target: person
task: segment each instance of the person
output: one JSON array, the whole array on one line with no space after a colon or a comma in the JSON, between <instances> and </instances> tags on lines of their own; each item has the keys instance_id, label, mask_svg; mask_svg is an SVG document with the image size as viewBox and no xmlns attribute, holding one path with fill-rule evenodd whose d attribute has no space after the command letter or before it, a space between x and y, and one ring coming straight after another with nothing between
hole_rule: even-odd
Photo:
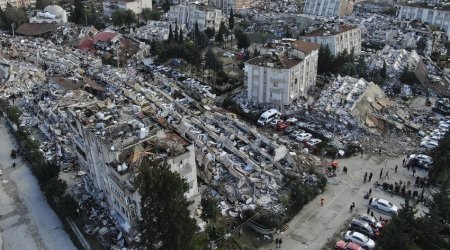
<instances>
[{"instance_id":1,"label":"person","mask_svg":"<svg viewBox=\"0 0 450 250\"><path fill-rule=\"evenodd\" d=\"M410 165L409 164L406 166L408 171L410 170Z\"/></svg>"},{"instance_id":2,"label":"person","mask_svg":"<svg viewBox=\"0 0 450 250\"><path fill-rule=\"evenodd\" d=\"M363 149L361 147L361 159L363 156Z\"/></svg>"},{"instance_id":3,"label":"person","mask_svg":"<svg viewBox=\"0 0 450 250\"><path fill-rule=\"evenodd\" d=\"M389 171L387 169L385 176L385 178L389 179Z\"/></svg>"},{"instance_id":4,"label":"person","mask_svg":"<svg viewBox=\"0 0 450 250\"><path fill-rule=\"evenodd\" d=\"M353 212L354 207L355 209L355 204L353 201L350 207L350 212Z\"/></svg>"},{"instance_id":5,"label":"person","mask_svg":"<svg viewBox=\"0 0 450 250\"><path fill-rule=\"evenodd\" d=\"M372 196L369 200L369 204L370 206L373 200Z\"/></svg>"},{"instance_id":6,"label":"person","mask_svg":"<svg viewBox=\"0 0 450 250\"><path fill-rule=\"evenodd\" d=\"M396 165L395 168L395 173L397 173L398 165Z\"/></svg>"},{"instance_id":7,"label":"person","mask_svg":"<svg viewBox=\"0 0 450 250\"><path fill-rule=\"evenodd\" d=\"M369 183L371 180L373 175L372 172L370 172L369 177L368 181L369 179Z\"/></svg>"},{"instance_id":8,"label":"person","mask_svg":"<svg viewBox=\"0 0 450 250\"><path fill-rule=\"evenodd\" d=\"M371 208L367 208L367 215L369 215L371 210L369 209Z\"/></svg>"},{"instance_id":9,"label":"person","mask_svg":"<svg viewBox=\"0 0 450 250\"><path fill-rule=\"evenodd\" d=\"M403 165L405 165L406 161L405 157L403 160Z\"/></svg>"},{"instance_id":10,"label":"person","mask_svg":"<svg viewBox=\"0 0 450 250\"><path fill-rule=\"evenodd\" d=\"M381 179L383 175L383 168L381 168L380 175L379 179L380 178Z\"/></svg>"},{"instance_id":11,"label":"person","mask_svg":"<svg viewBox=\"0 0 450 250\"><path fill-rule=\"evenodd\" d=\"M347 173L347 166L344 166L343 169L343 171L346 175Z\"/></svg>"},{"instance_id":12,"label":"person","mask_svg":"<svg viewBox=\"0 0 450 250\"><path fill-rule=\"evenodd\" d=\"M381 155L381 148L379 148L379 155Z\"/></svg>"},{"instance_id":13,"label":"person","mask_svg":"<svg viewBox=\"0 0 450 250\"><path fill-rule=\"evenodd\" d=\"M279 242L279 238L276 238L275 241L275 248L278 248Z\"/></svg>"},{"instance_id":14,"label":"person","mask_svg":"<svg viewBox=\"0 0 450 250\"><path fill-rule=\"evenodd\" d=\"M370 216L373 217L374 217L374 215L373 211L371 211Z\"/></svg>"},{"instance_id":15,"label":"person","mask_svg":"<svg viewBox=\"0 0 450 250\"><path fill-rule=\"evenodd\" d=\"M414 176L416 172L416 171L413 167L413 178Z\"/></svg>"},{"instance_id":16,"label":"person","mask_svg":"<svg viewBox=\"0 0 450 250\"><path fill-rule=\"evenodd\" d=\"M13 167L16 167L16 164L14 160L13 163Z\"/></svg>"},{"instance_id":17,"label":"person","mask_svg":"<svg viewBox=\"0 0 450 250\"><path fill-rule=\"evenodd\" d=\"M322 196L320 200L321 206L325 205L324 204L324 197Z\"/></svg>"},{"instance_id":18,"label":"person","mask_svg":"<svg viewBox=\"0 0 450 250\"><path fill-rule=\"evenodd\" d=\"M372 192L372 189L370 188L368 193L369 193L370 196Z\"/></svg>"}]
</instances>

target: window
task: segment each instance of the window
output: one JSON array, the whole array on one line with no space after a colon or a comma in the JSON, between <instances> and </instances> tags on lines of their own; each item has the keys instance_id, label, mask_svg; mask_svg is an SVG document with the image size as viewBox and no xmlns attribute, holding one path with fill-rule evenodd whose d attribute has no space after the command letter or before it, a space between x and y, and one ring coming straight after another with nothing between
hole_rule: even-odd
<instances>
[{"instance_id":1,"label":"window","mask_svg":"<svg viewBox=\"0 0 450 250\"><path fill-rule=\"evenodd\" d=\"M278 88L278 83L273 83L273 87Z\"/></svg>"}]
</instances>

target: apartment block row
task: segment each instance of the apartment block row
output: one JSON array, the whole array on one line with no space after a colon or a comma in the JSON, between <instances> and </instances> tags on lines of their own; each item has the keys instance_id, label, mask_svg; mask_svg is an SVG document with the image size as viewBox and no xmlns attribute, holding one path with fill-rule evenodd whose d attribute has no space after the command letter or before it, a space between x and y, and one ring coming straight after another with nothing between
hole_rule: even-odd
<instances>
[{"instance_id":1,"label":"apartment block row","mask_svg":"<svg viewBox=\"0 0 450 250\"><path fill-rule=\"evenodd\" d=\"M322 16L337 16L341 17L352 13L354 5L354 0L306 0L303 11L306 14Z\"/></svg>"}]
</instances>

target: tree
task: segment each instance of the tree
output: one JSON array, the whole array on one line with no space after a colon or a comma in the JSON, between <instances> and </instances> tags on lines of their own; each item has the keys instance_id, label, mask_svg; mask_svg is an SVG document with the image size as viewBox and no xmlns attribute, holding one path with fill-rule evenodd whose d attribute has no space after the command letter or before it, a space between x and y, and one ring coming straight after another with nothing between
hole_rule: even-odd
<instances>
[{"instance_id":1,"label":"tree","mask_svg":"<svg viewBox=\"0 0 450 250\"><path fill-rule=\"evenodd\" d=\"M289 27L290 26L286 26L285 29L285 38L292 38L293 36L292 32Z\"/></svg>"},{"instance_id":2,"label":"tree","mask_svg":"<svg viewBox=\"0 0 450 250\"><path fill-rule=\"evenodd\" d=\"M84 15L84 7L80 0L75 0L74 3L74 7L73 11L70 16L71 21L75 23L83 23Z\"/></svg>"},{"instance_id":3,"label":"tree","mask_svg":"<svg viewBox=\"0 0 450 250\"><path fill-rule=\"evenodd\" d=\"M217 72L223 69L223 66L221 62L213 52L210 46L207 51L205 57L206 62L205 67L213 70Z\"/></svg>"},{"instance_id":4,"label":"tree","mask_svg":"<svg viewBox=\"0 0 450 250\"><path fill-rule=\"evenodd\" d=\"M366 78L367 76L367 65L365 59L363 55L361 55L358 57L358 61L356 67L356 74L360 77Z\"/></svg>"},{"instance_id":5,"label":"tree","mask_svg":"<svg viewBox=\"0 0 450 250\"><path fill-rule=\"evenodd\" d=\"M383 229L383 237L380 238L377 243L379 249L386 250L394 249L403 250L407 250L411 249L412 241L412 237L414 230L414 224L415 220L414 216L415 212L409 204L408 199L405 199L405 204L403 208L399 210L398 215L394 215L391 220L391 221L385 229Z\"/></svg>"},{"instance_id":6,"label":"tree","mask_svg":"<svg viewBox=\"0 0 450 250\"><path fill-rule=\"evenodd\" d=\"M55 197L58 198L63 196L67 188L67 183L56 176L50 179L44 188L44 193L48 200L50 200Z\"/></svg>"},{"instance_id":7,"label":"tree","mask_svg":"<svg viewBox=\"0 0 450 250\"><path fill-rule=\"evenodd\" d=\"M449 161L450 163L450 133L447 133L443 139L440 142L437 148L432 151L431 155L433 159L432 167L429 174L431 182L436 184L443 183L446 179L450 177L450 172L448 166Z\"/></svg>"},{"instance_id":8,"label":"tree","mask_svg":"<svg viewBox=\"0 0 450 250\"><path fill-rule=\"evenodd\" d=\"M178 30L178 26L176 22L174 33L174 39L177 43L179 41L179 37L178 39L179 35Z\"/></svg>"},{"instance_id":9,"label":"tree","mask_svg":"<svg viewBox=\"0 0 450 250\"><path fill-rule=\"evenodd\" d=\"M160 20L161 18L161 13L159 11L153 10L149 8L144 8L141 13L142 17L145 21L152 20Z\"/></svg>"},{"instance_id":10,"label":"tree","mask_svg":"<svg viewBox=\"0 0 450 250\"><path fill-rule=\"evenodd\" d=\"M171 23L169 26L169 31L168 40L170 43L173 39L173 33Z\"/></svg>"},{"instance_id":11,"label":"tree","mask_svg":"<svg viewBox=\"0 0 450 250\"><path fill-rule=\"evenodd\" d=\"M233 9L230 9L229 24L229 29L232 31L234 29L234 25L235 23Z\"/></svg>"},{"instance_id":12,"label":"tree","mask_svg":"<svg viewBox=\"0 0 450 250\"><path fill-rule=\"evenodd\" d=\"M215 220L219 214L219 210L218 205L219 203L217 199L211 198L205 198L201 200L201 205L203 209L202 215L202 219L206 220L210 220L215 221Z\"/></svg>"},{"instance_id":13,"label":"tree","mask_svg":"<svg viewBox=\"0 0 450 250\"><path fill-rule=\"evenodd\" d=\"M184 43L182 42L184 41L182 28L180 26L180 32L179 33L178 40L180 43Z\"/></svg>"},{"instance_id":14,"label":"tree","mask_svg":"<svg viewBox=\"0 0 450 250\"><path fill-rule=\"evenodd\" d=\"M146 160L139 166L139 174L137 177L137 189L141 197L141 217L142 219L139 223L139 229L142 234L143 243L147 249L172 249L176 250L183 249L192 249L192 239L197 229L195 220L191 218L188 208L190 204L183 195L189 190L189 186L183 178L177 173L172 172L169 165L164 162L153 160Z\"/></svg>"},{"instance_id":15,"label":"tree","mask_svg":"<svg viewBox=\"0 0 450 250\"><path fill-rule=\"evenodd\" d=\"M165 13L167 13L170 9L170 4L168 0L165 0L162 7L163 7L164 14Z\"/></svg>"},{"instance_id":16,"label":"tree","mask_svg":"<svg viewBox=\"0 0 450 250\"><path fill-rule=\"evenodd\" d=\"M123 26L126 22L126 18L127 18L125 13L124 10L120 9L117 9L112 13L112 17L111 15L113 25L116 26L120 27Z\"/></svg>"},{"instance_id":17,"label":"tree","mask_svg":"<svg viewBox=\"0 0 450 250\"><path fill-rule=\"evenodd\" d=\"M136 15L133 10L129 9L125 11L125 22L126 26L130 27L131 25L131 24L135 23L137 19L136 16Z\"/></svg>"},{"instance_id":18,"label":"tree","mask_svg":"<svg viewBox=\"0 0 450 250\"><path fill-rule=\"evenodd\" d=\"M8 3L4 11L1 11L1 20L0 24L2 25L0 28L6 30L11 30L13 24L15 28L17 28L22 24L28 22L28 18L27 15L23 9L19 8L13 7Z\"/></svg>"},{"instance_id":19,"label":"tree","mask_svg":"<svg viewBox=\"0 0 450 250\"><path fill-rule=\"evenodd\" d=\"M36 1L35 5L36 9L40 9L41 10L45 8L47 6L51 4L51 1L49 0L36 0Z\"/></svg>"},{"instance_id":20,"label":"tree","mask_svg":"<svg viewBox=\"0 0 450 250\"><path fill-rule=\"evenodd\" d=\"M385 61L384 60L382 68L380 70L380 76L384 79L388 78L387 77L387 65Z\"/></svg>"},{"instance_id":21,"label":"tree","mask_svg":"<svg viewBox=\"0 0 450 250\"><path fill-rule=\"evenodd\" d=\"M318 73L321 74L328 73L332 71L332 65L335 59L331 52L328 45L323 46L323 45L320 46L318 57Z\"/></svg>"},{"instance_id":22,"label":"tree","mask_svg":"<svg viewBox=\"0 0 450 250\"><path fill-rule=\"evenodd\" d=\"M220 43L224 41L224 37L226 30L226 28L224 23L223 20L220 24L219 29L216 35L215 40L215 41Z\"/></svg>"},{"instance_id":23,"label":"tree","mask_svg":"<svg viewBox=\"0 0 450 250\"><path fill-rule=\"evenodd\" d=\"M212 39L214 36L215 32L214 28L212 28L208 27L205 31L206 36L207 34L208 39Z\"/></svg>"},{"instance_id":24,"label":"tree","mask_svg":"<svg viewBox=\"0 0 450 250\"><path fill-rule=\"evenodd\" d=\"M428 40L426 36L422 36L418 41L416 44L417 48L418 51L422 51L423 52L426 48Z\"/></svg>"},{"instance_id":25,"label":"tree","mask_svg":"<svg viewBox=\"0 0 450 250\"><path fill-rule=\"evenodd\" d=\"M250 40L246 34L240 29L235 29L235 36L237 41L237 45L239 49L247 49L250 45L251 44Z\"/></svg>"}]
</instances>

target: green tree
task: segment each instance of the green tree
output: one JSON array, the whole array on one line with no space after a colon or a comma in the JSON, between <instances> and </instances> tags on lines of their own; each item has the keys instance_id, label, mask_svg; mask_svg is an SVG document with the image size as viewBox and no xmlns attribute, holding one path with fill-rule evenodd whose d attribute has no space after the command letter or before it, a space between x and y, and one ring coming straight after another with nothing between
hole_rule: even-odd
<instances>
[{"instance_id":1,"label":"green tree","mask_svg":"<svg viewBox=\"0 0 450 250\"><path fill-rule=\"evenodd\" d=\"M137 19L136 15L133 10L129 9L125 11L125 25L129 27L134 23L135 23Z\"/></svg>"},{"instance_id":2,"label":"green tree","mask_svg":"<svg viewBox=\"0 0 450 250\"><path fill-rule=\"evenodd\" d=\"M428 40L426 36L422 36L418 41L416 44L417 48L418 51L422 51L423 52L426 48Z\"/></svg>"},{"instance_id":3,"label":"green tree","mask_svg":"<svg viewBox=\"0 0 450 250\"><path fill-rule=\"evenodd\" d=\"M142 220L139 223L139 227L145 247L149 249L171 249L175 250L188 249L192 249L192 240L197 228L195 220L190 217L188 206L191 204L186 199L184 195L189 189L189 185L181 178L179 174L172 172L169 165L165 162L146 160L139 167L139 174L137 178L137 189L141 197L141 216Z\"/></svg>"},{"instance_id":4,"label":"green tree","mask_svg":"<svg viewBox=\"0 0 450 250\"><path fill-rule=\"evenodd\" d=\"M363 55L361 55L358 57L358 61L356 67L356 74L360 77L366 78L367 76L367 65L365 59Z\"/></svg>"},{"instance_id":5,"label":"green tree","mask_svg":"<svg viewBox=\"0 0 450 250\"><path fill-rule=\"evenodd\" d=\"M429 173L430 179L432 183L437 184L443 183L445 181L450 177L450 173L448 164L450 161L450 133L447 133L443 139L440 142L437 148L432 151L431 155L433 159L432 167Z\"/></svg>"},{"instance_id":6,"label":"green tree","mask_svg":"<svg viewBox=\"0 0 450 250\"><path fill-rule=\"evenodd\" d=\"M56 176L50 179L43 189L44 193L48 200L50 200L53 198L59 198L63 196L67 188L67 183Z\"/></svg>"},{"instance_id":7,"label":"green tree","mask_svg":"<svg viewBox=\"0 0 450 250\"><path fill-rule=\"evenodd\" d=\"M220 24L219 29L216 35L215 40L215 41L220 43L224 41L224 36L226 31L226 27L223 21Z\"/></svg>"},{"instance_id":8,"label":"green tree","mask_svg":"<svg viewBox=\"0 0 450 250\"><path fill-rule=\"evenodd\" d=\"M239 49L246 49L250 46L251 42L246 33L245 33L240 29L236 28L238 29L235 29L235 36L237 41L237 45Z\"/></svg>"},{"instance_id":9,"label":"green tree","mask_svg":"<svg viewBox=\"0 0 450 250\"><path fill-rule=\"evenodd\" d=\"M178 41L181 43L183 43L184 40L182 28L178 29L180 30L178 38Z\"/></svg>"},{"instance_id":10,"label":"green tree","mask_svg":"<svg viewBox=\"0 0 450 250\"><path fill-rule=\"evenodd\" d=\"M323 45L320 46L318 57L318 67L317 69L319 74L323 74L328 73L332 71L333 66L332 66L335 59L331 52L328 45L323 46Z\"/></svg>"},{"instance_id":11,"label":"green tree","mask_svg":"<svg viewBox=\"0 0 450 250\"><path fill-rule=\"evenodd\" d=\"M207 34L208 39L212 39L213 38L215 33L214 28L212 28L208 27L205 31L206 36Z\"/></svg>"},{"instance_id":12,"label":"green tree","mask_svg":"<svg viewBox=\"0 0 450 250\"><path fill-rule=\"evenodd\" d=\"M408 198L407 200L406 198L404 207L398 211L398 215L394 215L391 220L391 221L385 229L383 229L383 237L380 238L377 243L379 249L386 250L394 249L403 250L407 250L411 249L414 232L415 222L414 216L415 212L413 208L409 204Z\"/></svg>"},{"instance_id":13,"label":"green tree","mask_svg":"<svg viewBox=\"0 0 450 250\"><path fill-rule=\"evenodd\" d=\"M162 6L163 8L164 13L167 13L170 9L170 4L168 0L165 0Z\"/></svg>"},{"instance_id":14,"label":"green tree","mask_svg":"<svg viewBox=\"0 0 450 250\"><path fill-rule=\"evenodd\" d=\"M217 199L211 198L205 198L201 200L201 205L203 209L202 215L202 219L206 220L210 220L215 221L220 212L218 206L219 202Z\"/></svg>"},{"instance_id":15,"label":"green tree","mask_svg":"<svg viewBox=\"0 0 450 250\"><path fill-rule=\"evenodd\" d=\"M75 201L73 197L67 194L66 194L59 199L58 205L58 209L60 212L64 217L75 218L78 216L77 210L78 206L77 202Z\"/></svg>"},{"instance_id":16,"label":"green tree","mask_svg":"<svg viewBox=\"0 0 450 250\"><path fill-rule=\"evenodd\" d=\"M176 22L174 33L174 39L177 43L179 40L178 36L179 36L178 30L178 26Z\"/></svg>"},{"instance_id":17,"label":"green tree","mask_svg":"<svg viewBox=\"0 0 450 250\"><path fill-rule=\"evenodd\" d=\"M35 5L36 9L40 9L41 10L45 8L46 7L51 4L51 1L49 0L36 0L36 1Z\"/></svg>"},{"instance_id":18,"label":"green tree","mask_svg":"<svg viewBox=\"0 0 450 250\"><path fill-rule=\"evenodd\" d=\"M234 9L230 9L230 14L228 22L229 20L229 26L228 26L231 31L234 29L235 22L233 10Z\"/></svg>"},{"instance_id":19,"label":"green tree","mask_svg":"<svg viewBox=\"0 0 450 250\"><path fill-rule=\"evenodd\" d=\"M19 8L13 7L8 3L5 9L1 13L1 22L0 22L2 26L1 28L5 30L12 30L12 26L13 24L16 30L21 24L28 22L28 18L27 15L23 9Z\"/></svg>"},{"instance_id":20,"label":"green tree","mask_svg":"<svg viewBox=\"0 0 450 250\"><path fill-rule=\"evenodd\" d=\"M78 24L81 23L85 23L83 22L84 18L84 7L80 0L75 0L74 3L74 8L70 16L71 21Z\"/></svg>"},{"instance_id":21,"label":"green tree","mask_svg":"<svg viewBox=\"0 0 450 250\"><path fill-rule=\"evenodd\" d=\"M173 41L173 37L174 37L171 24L169 26L169 33L168 40L169 42Z\"/></svg>"},{"instance_id":22,"label":"green tree","mask_svg":"<svg viewBox=\"0 0 450 250\"><path fill-rule=\"evenodd\" d=\"M126 14L124 10L120 9L117 9L112 13L112 17L111 15L113 25L120 27L124 25L126 22Z\"/></svg>"},{"instance_id":23,"label":"green tree","mask_svg":"<svg viewBox=\"0 0 450 250\"><path fill-rule=\"evenodd\" d=\"M152 20L160 20L161 18L161 13L159 11L150 9L151 8L144 8L142 11L141 15L142 17L145 21Z\"/></svg>"},{"instance_id":24,"label":"green tree","mask_svg":"<svg viewBox=\"0 0 450 250\"><path fill-rule=\"evenodd\" d=\"M209 47L206 53L205 58L206 62L205 67L213 70L216 72L217 72L223 69L223 66L221 62L213 52L211 48L212 47Z\"/></svg>"}]
</instances>

